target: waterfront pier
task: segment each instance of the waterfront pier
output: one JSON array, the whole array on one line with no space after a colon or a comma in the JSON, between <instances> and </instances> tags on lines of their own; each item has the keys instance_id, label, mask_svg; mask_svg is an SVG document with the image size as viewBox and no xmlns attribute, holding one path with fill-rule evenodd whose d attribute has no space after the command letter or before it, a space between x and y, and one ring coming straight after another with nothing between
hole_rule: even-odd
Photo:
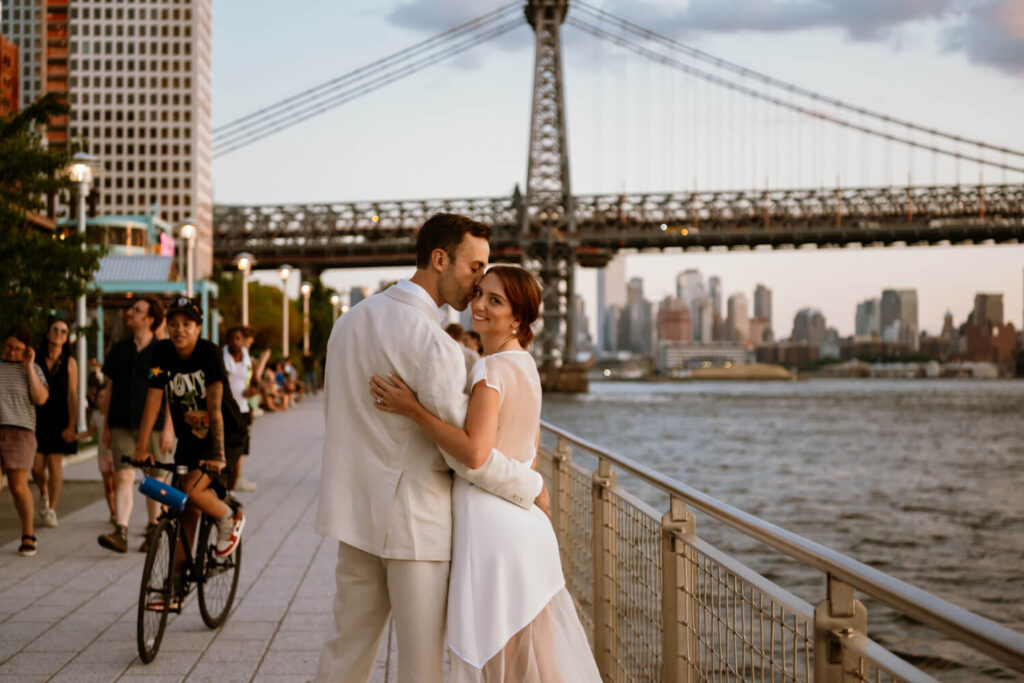
<instances>
[{"instance_id":1,"label":"waterfront pier","mask_svg":"<svg viewBox=\"0 0 1024 683\"><path fill-rule=\"evenodd\" d=\"M1024 675L1024 636L915 588L870 567L729 506L626 457L605 451L551 425L545 425L538 467L547 480L567 581L607 681L771 680L776 681L890 681L979 680L995 673L1011 678ZM215 631L204 627L193 597L182 614L170 618L158 658L146 666L136 654L136 611L143 557L137 550L144 521L144 507L136 504L127 555L101 549L95 538L108 529L106 504L101 498L61 518L59 528L38 530L39 554L29 559L16 555L16 541L0 547L0 681L310 681L331 616L336 545L312 533L323 436L322 401L318 398L301 402L290 411L265 415L254 423L253 451L245 470L261 486L256 493L242 494L248 515L238 596L227 625ZM821 575L821 594L815 603L797 596L700 536L714 524L729 528ZM918 652L893 652L871 638L872 614L863 604L882 604L929 629L937 646L967 655L954 669L932 670ZM384 636L373 681L395 680L394 639ZM99 481L94 460L68 467L67 479ZM644 502L635 492L642 485L658 490L667 502L663 511Z\"/></svg>"}]
</instances>

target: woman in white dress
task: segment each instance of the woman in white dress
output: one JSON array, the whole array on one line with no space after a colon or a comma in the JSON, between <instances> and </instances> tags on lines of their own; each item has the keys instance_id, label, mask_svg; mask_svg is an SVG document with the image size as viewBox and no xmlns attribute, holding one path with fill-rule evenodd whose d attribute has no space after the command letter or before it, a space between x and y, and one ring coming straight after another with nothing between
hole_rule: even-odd
<instances>
[{"instance_id":1,"label":"woman in white dress","mask_svg":"<svg viewBox=\"0 0 1024 683\"><path fill-rule=\"evenodd\" d=\"M452 683L470 681L537 683L601 681L590 647L565 584L554 530L546 514L538 506L526 510L486 492L457 477L453 487L453 541L446 633ZM485 275L472 302L473 327L482 337L485 356L473 367L470 377L471 394L464 427L445 423L424 409L399 377L371 378L371 392L379 409L411 417L445 451L471 468L482 466L493 447L512 458L532 463L536 455L541 407L540 379L532 356L525 350L533 336L529 326L538 318L542 292L534 277L521 268L496 265Z\"/></svg>"}]
</instances>

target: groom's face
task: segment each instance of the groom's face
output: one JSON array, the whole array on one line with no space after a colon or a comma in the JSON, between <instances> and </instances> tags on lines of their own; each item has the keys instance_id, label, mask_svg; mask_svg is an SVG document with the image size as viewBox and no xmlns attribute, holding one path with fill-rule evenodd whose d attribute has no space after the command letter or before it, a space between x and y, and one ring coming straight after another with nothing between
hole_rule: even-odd
<instances>
[{"instance_id":1,"label":"groom's face","mask_svg":"<svg viewBox=\"0 0 1024 683\"><path fill-rule=\"evenodd\" d=\"M489 256L489 245L487 240L467 233L457 247L454 259L447 259L446 264L440 275L438 283L439 292L442 302L459 311L463 311L472 299L478 285L484 274Z\"/></svg>"}]
</instances>

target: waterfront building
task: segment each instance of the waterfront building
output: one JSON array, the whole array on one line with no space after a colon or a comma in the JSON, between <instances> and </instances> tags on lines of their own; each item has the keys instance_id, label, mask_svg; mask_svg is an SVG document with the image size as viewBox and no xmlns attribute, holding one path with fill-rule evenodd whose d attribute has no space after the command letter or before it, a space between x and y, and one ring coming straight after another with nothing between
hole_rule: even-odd
<instances>
[{"instance_id":1,"label":"waterfront building","mask_svg":"<svg viewBox=\"0 0 1024 683\"><path fill-rule=\"evenodd\" d=\"M969 324L984 326L991 325L1002 325L1004 321L1003 295L1000 293L977 293L975 296L975 301Z\"/></svg>"},{"instance_id":2,"label":"waterfront building","mask_svg":"<svg viewBox=\"0 0 1024 683\"><path fill-rule=\"evenodd\" d=\"M364 286L354 286L350 288L349 296L350 306L354 306L369 296L368 288Z\"/></svg>"},{"instance_id":3,"label":"waterfront building","mask_svg":"<svg viewBox=\"0 0 1024 683\"><path fill-rule=\"evenodd\" d=\"M808 344L816 349L826 342L827 332L824 315L819 310L811 308L805 308L798 311L794 318L793 328L791 339L795 344Z\"/></svg>"},{"instance_id":4,"label":"waterfront building","mask_svg":"<svg viewBox=\"0 0 1024 683\"><path fill-rule=\"evenodd\" d=\"M593 350L594 344L590 333L589 320L586 315L585 308L585 301L581 295L577 294L574 297L574 313L575 347L576 351L582 353L589 353ZM471 307L467 306L466 310L462 313L470 312L470 322L469 326L463 325L466 330L472 330Z\"/></svg>"},{"instance_id":5,"label":"waterfront building","mask_svg":"<svg viewBox=\"0 0 1024 683\"><path fill-rule=\"evenodd\" d=\"M608 309L613 306L623 307L626 303L625 256L617 253L605 266L597 271L597 315L598 347L599 351L613 351L614 341L608 333L609 330L617 330L617 322L610 327L606 319Z\"/></svg>"},{"instance_id":6,"label":"waterfront building","mask_svg":"<svg viewBox=\"0 0 1024 683\"><path fill-rule=\"evenodd\" d=\"M666 342L687 343L691 341L690 311L681 299L671 297L667 297L660 303L657 320L657 337L659 342Z\"/></svg>"},{"instance_id":7,"label":"waterfront building","mask_svg":"<svg viewBox=\"0 0 1024 683\"><path fill-rule=\"evenodd\" d=\"M755 347L771 341L771 331L769 322L765 317L756 316L749 319L749 328L747 341L754 345Z\"/></svg>"},{"instance_id":8,"label":"waterfront building","mask_svg":"<svg viewBox=\"0 0 1024 683\"><path fill-rule=\"evenodd\" d=\"M658 347L657 366L664 375L671 375L682 371L713 367L726 367L748 363L747 353L742 344L719 343L702 344L667 342L661 342Z\"/></svg>"},{"instance_id":9,"label":"waterfront building","mask_svg":"<svg viewBox=\"0 0 1024 683\"><path fill-rule=\"evenodd\" d=\"M881 338L880 300L877 298L871 298L858 303L855 316L855 336L868 338L870 337Z\"/></svg>"},{"instance_id":10,"label":"waterfront building","mask_svg":"<svg viewBox=\"0 0 1024 683\"><path fill-rule=\"evenodd\" d=\"M742 293L734 293L728 297L726 324L727 341L743 344L749 339L749 315L747 297Z\"/></svg>"},{"instance_id":11,"label":"waterfront building","mask_svg":"<svg viewBox=\"0 0 1024 683\"><path fill-rule=\"evenodd\" d=\"M722 280L717 276L711 276L708 281L708 294L711 304L713 313L722 318L723 310L722 303L723 291Z\"/></svg>"},{"instance_id":12,"label":"waterfront building","mask_svg":"<svg viewBox=\"0 0 1024 683\"><path fill-rule=\"evenodd\" d=\"M760 283L756 285L753 298L754 304L753 316L757 318L763 318L767 323L767 329L771 331L773 318L772 307L772 291L764 285Z\"/></svg>"},{"instance_id":13,"label":"waterfront building","mask_svg":"<svg viewBox=\"0 0 1024 683\"><path fill-rule=\"evenodd\" d=\"M714 302L709 298L699 269L689 269L677 275L676 282L676 296L685 302L691 313L691 339L705 341L712 341L711 324L714 312ZM703 326L706 317L708 326ZM706 307L707 313L703 312Z\"/></svg>"},{"instance_id":14,"label":"waterfront building","mask_svg":"<svg viewBox=\"0 0 1024 683\"><path fill-rule=\"evenodd\" d=\"M0 117L18 113L20 104L19 95L20 87L19 54L17 45L0 34Z\"/></svg>"},{"instance_id":15,"label":"waterfront building","mask_svg":"<svg viewBox=\"0 0 1024 683\"><path fill-rule=\"evenodd\" d=\"M138 215L152 212L155 206L174 226L191 219L198 230L195 244L196 276L203 279L212 273L212 243L211 0L194 0L188 4L152 3L141 0L125 0L115 3L85 0L70 4L64 0L13 0L10 13L13 38L22 48L22 102L29 103L45 92L65 92L72 111L66 120L53 120L47 132L50 147L75 142L100 159L105 173L96 180L97 213L109 215Z\"/></svg>"},{"instance_id":16,"label":"waterfront building","mask_svg":"<svg viewBox=\"0 0 1024 683\"><path fill-rule=\"evenodd\" d=\"M915 289L887 289L882 292L880 307L880 326L882 338L888 341L896 341L916 351L919 347L918 334L919 327L918 316L918 304L917 293Z\"/></svg>"},{"instance_id":17,"label":"waterfront building","mask_svg":"<svg viewBox=\"0 0 1024 683\"><path fill-rule=\"evenodd\" d=\"M967 325L966 330L966 360L975 363L993 363L998 369L999 375L1005 377L1012 377L1016 375L1017 345L1017 338L1016 331L1012 323L998 324L993 323L986 325Z\"/></svg>"}]
</instances>

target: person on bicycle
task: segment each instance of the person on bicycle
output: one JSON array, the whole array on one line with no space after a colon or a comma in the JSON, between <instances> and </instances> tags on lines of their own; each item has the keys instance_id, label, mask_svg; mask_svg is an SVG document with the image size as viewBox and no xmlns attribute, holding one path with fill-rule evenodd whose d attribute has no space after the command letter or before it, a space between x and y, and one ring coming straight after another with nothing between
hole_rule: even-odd
<instances>
[{"instance_id":1,"label":"person on bicycle","mask_svg":"<svg viewBox=\"0 0 1024 683\"><path fill-rule=\"evenodd\" d=\"M202 309L190 298L181 297L174 300L166 310L169 339L157 341L149 374L149 387L132 460L136 463L152 462L152 455L146 449L160 409L162 395L166 389L174 429L178 439L173 462L189 468L182 487L188 496L188 505L183 515L186 538L191 543L201 512L217 520L218 538L216 553L220 558L230 556L237 546L245 523L245 515L225 503L211 485L223 469L231 470L233 460L240 456L244 432L239 409L230 391L220 349L212 342L199 338L203 319Z\"/></svg>"}]
</instances>

